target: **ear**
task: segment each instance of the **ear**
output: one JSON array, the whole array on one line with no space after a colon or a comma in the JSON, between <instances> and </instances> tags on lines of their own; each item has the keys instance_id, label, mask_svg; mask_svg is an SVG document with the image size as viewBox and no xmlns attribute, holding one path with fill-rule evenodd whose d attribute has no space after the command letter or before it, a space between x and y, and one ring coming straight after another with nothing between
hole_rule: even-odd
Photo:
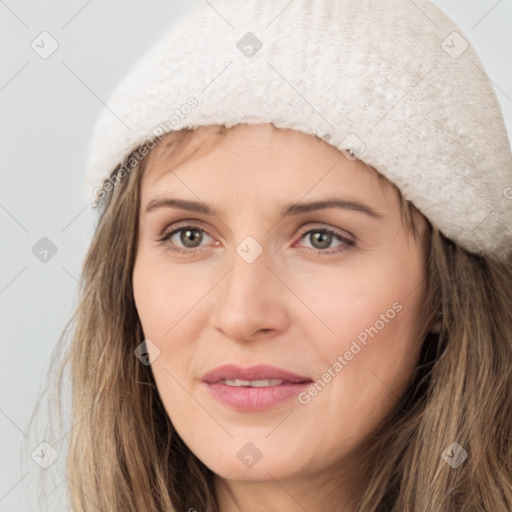
<instances>
[{"instance_id":1,"label":"ear","mask_svg":"<svg viewBox=\"0 0 512 512\"><path fill-rule=\"evenodd\" d=\"M429 331L433 333L437 334L440 332L442 324L442 320L440 317L432 326Z\"/></svg>"}]
</instances>

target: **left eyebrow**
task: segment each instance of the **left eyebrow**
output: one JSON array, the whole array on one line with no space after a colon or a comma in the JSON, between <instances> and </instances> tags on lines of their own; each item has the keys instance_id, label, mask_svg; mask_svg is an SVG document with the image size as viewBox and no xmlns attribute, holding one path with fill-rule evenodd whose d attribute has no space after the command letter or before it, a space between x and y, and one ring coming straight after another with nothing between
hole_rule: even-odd
<instances>
[{"instance_id":1,"label":"left eyebrow","mask_svg":"<svg viewBox=\"0 0 512 512\"><path fill-rule=\"evenodd\" d=\"M360 202L350 200L335 198L331 198L323 200L306 203L294 203L287 205L281 209L281 216L301 214L323 209L336 208L349 210L362 213L376 219L383 219L382 215L370 207ZM201 213L207 215L219 216L217 210L201 202L187 200L174 198L164 198L162 199L155 199L150 201L147 206L145 212L150 212L161 207L176 208Z\"/></svg>"},{"instance_id":2,"label":"left eyebrow","mask_svg":"<svg viewBox=\"0 0 512 512\"><path fill-rule=\"evenodd\" d=\"M334 198L328 198L328 199L306 203L291 204L284 207L281 211L281 216L289 215L293 215L305 213L322 209L335 208L345 209L362 213L376 219L383 219L384 217L375 210L364 204L356 201Z\"/></svg>"}]
</instances>

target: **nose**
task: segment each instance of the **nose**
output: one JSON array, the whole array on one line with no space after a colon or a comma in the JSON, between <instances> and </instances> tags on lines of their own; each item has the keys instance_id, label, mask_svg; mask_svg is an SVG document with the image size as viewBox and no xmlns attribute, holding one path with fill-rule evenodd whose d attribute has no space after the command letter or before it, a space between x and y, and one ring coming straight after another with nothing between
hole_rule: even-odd
<instances>
[{"instance_id":1,"label":"nose","mask_svg":"<svg viewBox=\"0 0 512 512\"><path fill-rule=\"evenodd\" d=\"M265 250L251 264L235 252L232 261L232 267L216 287L215 301L210 320L212 327L219 331L228 338L239 341L247 341L267 337L273 337L287 328L288 322L287 302L291 300L292 294L278 276L279 272L274 269L279 266L272 264Z\"/></svg>"}]
</instances>

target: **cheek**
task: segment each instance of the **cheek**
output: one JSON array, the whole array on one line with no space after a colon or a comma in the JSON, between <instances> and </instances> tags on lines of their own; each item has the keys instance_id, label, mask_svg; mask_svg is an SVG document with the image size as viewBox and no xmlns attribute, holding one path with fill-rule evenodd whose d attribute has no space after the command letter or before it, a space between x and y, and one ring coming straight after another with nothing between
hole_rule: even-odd
<instances>
[{"instance_id":1,"label":"cheek","mask_svg":"<svg viewBox=\"0 0 512 512\"><path fill-rule=\"evenodd\" d=\"M171 333L175 326L180 326L187 323L184 317L191 312L204 293L204 288L199 280L193 279L185 272L178 271L176 266L165 264L165 259L144 259L143 255L136 260L133 275L133 290L135 303L146 338L165 339L165 345L172 339Z\"/></svg>"},{"instance_id":2,"label":"cheek","mask_svg":"<svg viewBox=\"0 0 512 512\"><path fill-rule=\"evenodd\" d=\"M169 404L178 404L188 398L182 391L182 386L188 387L188 382L193 371L194 357L197 353L197 345L205 316L205 309L208 305L208 300L204 296L209 287L204 279L191 279L190 273L178 272L162 259L157 260L145 259L142 254L136 261L133 273L133 290L135 303L145 338L149 339L158 347L159 355L151 364L151 369L166 409L170 411Z\"/></svg>"},{"instance_id":3,"label":"cheek","mask_svg":"<svg viewBox=\"0 0 512 512\"><path fill-rule=\"evenodd\" d=\"M324 276L314 287L309 289L308 303L315 304L315 311L330 329L326 343L325 337L313 336L313 329L307 336L317 340L315 349L324 366L319 385L311 392L319 398L310 397L320 409L327 410L356 438L376 427L405 390L410 381L419 357L422 342L420 329L424 304L423 271L420 258L404 261L392 256L380 259L376 264L349 271L331 272L328 279Z\"/></svg>"},{"instance_id":4,"label":"cheek","mask_svg":"<svg viewBox=\"0 0 512 512\"><path fill-rule=\"evenodd\" d=\"M417 294L409 283L421 281L418 273L412 269L390 260L379 259L371 264L322 268L318 267L287 276L287 280L296 294L307 307L302 309L301 318L297 319L298 324L310 326L311 330L307 337L324 338L324 346L332 347L338 343L338 348L342 348L346 341L357 337L364 343L376 329L380 332L396 330L399 325L409 324L416 313L410 308Z\"/></svg>"}]
</instances>

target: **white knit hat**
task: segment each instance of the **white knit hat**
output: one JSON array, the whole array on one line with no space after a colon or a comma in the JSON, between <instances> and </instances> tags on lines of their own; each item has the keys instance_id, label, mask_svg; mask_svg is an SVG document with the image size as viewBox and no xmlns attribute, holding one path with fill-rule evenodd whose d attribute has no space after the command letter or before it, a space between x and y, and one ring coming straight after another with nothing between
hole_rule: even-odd
<instances>
[{"instance_id":1,"label":"white knit hat","mask_svg":"<svg viewBox=\"0 0 512 512\"><path fill-rule=\"evenodd\" d=\"M174 130L217 124L226 125L271 123L275 126L315 135L343 151L350 159L360 159L388 178L443 234L471 252L502 258L512 254L512 158L505 125L495 92L476 53L458 27L438 8L426 0L219 0L199 3L134 67L108 101L108 107L102 112L92 139L85 183L93 207L113 183L104 182L115 168L124 165L129 154L142 144L146 154L151 142ZM135 164L133 160L121 169L119 179Z\"/></svg>"}]
</instances>

